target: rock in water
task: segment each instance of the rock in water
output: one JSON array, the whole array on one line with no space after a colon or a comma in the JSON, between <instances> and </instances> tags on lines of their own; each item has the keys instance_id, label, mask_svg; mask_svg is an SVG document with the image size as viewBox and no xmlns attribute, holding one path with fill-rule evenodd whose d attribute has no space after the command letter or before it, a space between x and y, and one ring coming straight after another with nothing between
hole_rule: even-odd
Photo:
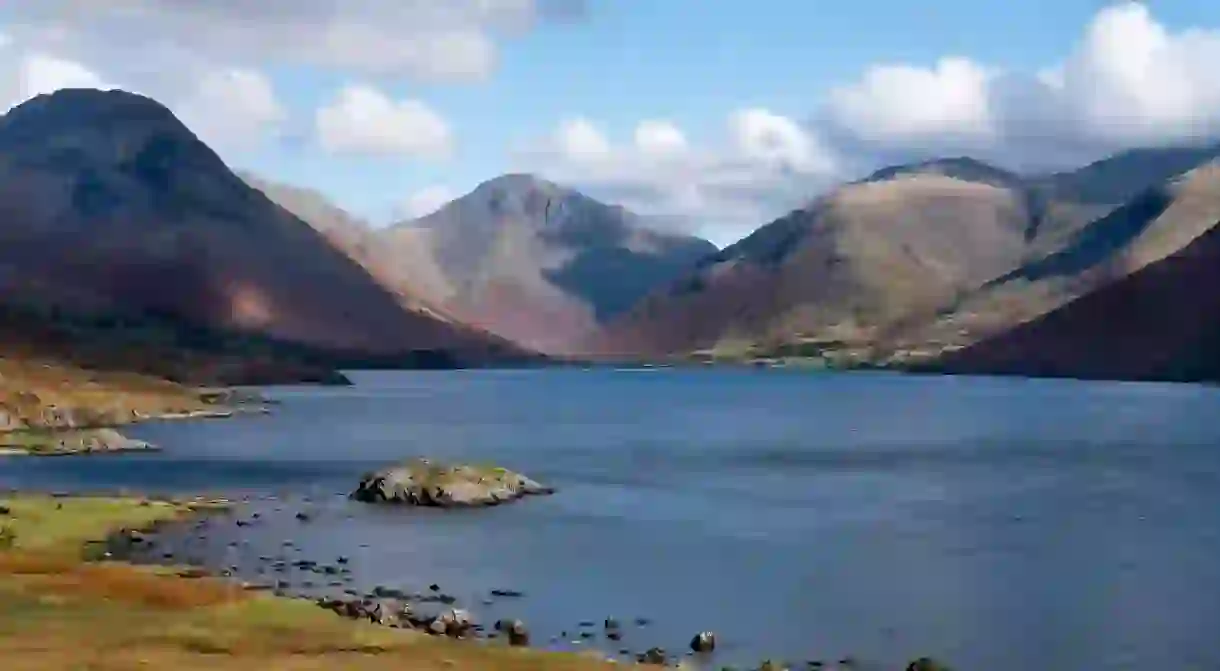
<instances>
[{"instance_id":1,"label":"rock in water","mask_svg":"<svg viewBox=\"0 0 1220 671\"><path fill-rule=\"evenodd\" d=\"M907 667L907 671L949 671L949 667L933 659L925 657L922 657L911 662Z\"/></svg>"},{"instance_id":2,"label":"rock in water","mask_svg":"<svg viewBox=\"0 0 1220 671\"><path fill-rule=\"evenodd\" d=\"M690 643L690 647L693 652L704 653L715 651L716 643L715 633L704 631L693 637Z\"/></svg>"},{"instance_id":3,"label":"rock in water","mask_svg":"<svg viewBox=\"0 0 1220 671\"><path fill-rule=\"evenodd\" d=\"M390 503L434 507L460 507L496 505L530 495L552 494L554 490L517 473L499 467L449 466L421 459L366 474L352 495L353 499L373 503Z\"/></svg>"},{"instance_id":4,"label":"rock in water","mask_svg":"<svg viewBox=\"0 0 1220 671\"><path fill-rule=\"evenodd\" d=\"M654 647L641 654L637 658L637 663L644 665L659 665L663 666L667 664L668 658L665 651L661 648Z\"/></svg>"}]
</instances>

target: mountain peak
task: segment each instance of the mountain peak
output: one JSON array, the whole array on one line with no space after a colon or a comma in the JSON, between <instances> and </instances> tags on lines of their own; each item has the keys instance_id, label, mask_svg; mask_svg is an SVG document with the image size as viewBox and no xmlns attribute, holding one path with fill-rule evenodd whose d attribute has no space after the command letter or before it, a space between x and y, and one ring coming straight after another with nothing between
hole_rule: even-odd
<instances>
[{"instance_id":1,"label":"mountain peak","mask_svg":"<svg viewBox=\"0 0 1220 671\"><path fill-rule=\"evenodd\" d=\"M490 191L495 191L504 193L523 194L536 191L555 195L569 190L533 173L507 173L480 183L473 191L473 193L484 193Z\"/></svg>"},{"instance_id":2,"label":"mountain peak","mask_svg":"<svg viewBox=\"0 0 1220 671\"><path fill-rule=\"evenodd\" d=\"M1002 186L1008 186L1022 181L1016 174L974 158L965 156L932 159L914 163L886 167L876 171L861 182L874 182L885 181L904 176L923 175L938 175L971 182L979 182Z\"/></svg>"},{"instance_id":3,"label":"mountain peak","mask_svg":"<svg viewBox=\"0 0 1220 671\"><path fill-rule=\"evenodd\" d=\"M171 111L158 101L143 95L119 89L104 90L81 88L70 88L35 96L12 108L0 121L0 125L7 127L24 124L37 124L43 127L60 124L102 123L108 125L123 122L134 124L156 122L162 125L169 122L180 123Z\"/></svg>"},{"instance_id":4,"label":"mountain peak","mask_svg":"<svg viewBox=\"0 0 1220 671\"><path fill-rule=\"evenodd\" d=\"M4 169L36 169L73 187L76 200L93 204L85 208L96 214L131 197L169 194L192 180L206 180L215 190L207 200L228 207L232 198L242 198L246 191L220 158L164 105L146 96L121 90L64 89L30 98L0 118L0 155Z\"/></svg>"}]
</instances>

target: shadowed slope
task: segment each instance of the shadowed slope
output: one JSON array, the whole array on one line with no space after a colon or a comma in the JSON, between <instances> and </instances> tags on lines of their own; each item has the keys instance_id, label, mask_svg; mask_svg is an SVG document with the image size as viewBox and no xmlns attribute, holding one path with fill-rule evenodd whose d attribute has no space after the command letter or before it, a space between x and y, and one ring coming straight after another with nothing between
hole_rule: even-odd
<instances>
[{"instance_id":1,"label":"shadowed slope","mask_svg":"<svg viewBox=\"0 0 1220 671\"><path fill-rule=\"evenodd\" d=\"M934 364L937 369L958 373L1006 374L1135 380L1220 381L1220 292L1213 290L1220 285L1220 227L1214 226L1185 247L1166 258L1073 301L1033 321L949 355Z\"/></svg>"},{"instance_id":2,"label":"shadowed slope","mask_svg":"<svg viewBox=\"0 0 1220 671\"><path fill-rule=\"evenodd\" d=\"M895 338L903 343L898 349L924 347L931 343L941 346L964 346L1035 318L1075 298L1106 285L1173 254L1210 229L1220 217L1220 165L1211 162L1171 181L1149 188L1109 214L1093 222L1074 235L1058 251L1024 265L961 297L954 305L924 323L912 322Z\"/></svg>"},{"instance_id":3,"label":"shadowed slope","mask_svg":"<svg viewBox=\"0 0 1220 671\"><path fill-rule=\"evenodd\" d=\"M511 349L484 335L404 307L397 298L318 233L241 180L165 108L148 98L120 91L66 90L28 100L0 119L0 286L8 303L89 315L114 315L137 319L149 316L222 332L247 333L324 350L385 356L417 350L447 350L477 362Z\"/></svg>"}]
</instances>

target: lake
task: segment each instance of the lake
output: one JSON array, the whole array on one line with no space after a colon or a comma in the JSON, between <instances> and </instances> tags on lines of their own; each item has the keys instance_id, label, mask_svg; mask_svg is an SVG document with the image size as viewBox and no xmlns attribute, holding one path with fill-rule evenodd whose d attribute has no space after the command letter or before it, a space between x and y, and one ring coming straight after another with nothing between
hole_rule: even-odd
<instances>
[{"instance_id":1,"label":"lake","mask_svg":"<svg viewBox=\"0 0 1220 671\"><path fill-rule=\"evenodd\" d=\"M485 620L508 615L525 619L542 645L566 631L555 647L574 647L577 622L615 616L628 626L622 646L638 651L655 644L679 652L700 629L718 632L717 666L774 658L833 661L851 655L859 668L898 668L920 654L942 658L957 668L989 671L1218 668L1220 660L1220 390L1201 386L716 369L631 371L573 370L357 373L352 388L274 388L268 394L282 401L271 417L136 426L130 435L164 446L162 454L38 460L0 457L0 487L279 494L281 501L250 504L265 515L259 527L219 530L196 549L201 559L251 572L251 557L292 538L302 556L324 559L347 554L359 586L387 585L415 590L436 582ZM559 488L558 494L491 509L450 512L376 509L343 499L364 471L414 455L501 464ZM308 501L312 522L297 522L282 500ZM525 597L481 603L490 589L521 590ZM251 545L229 547L239 534Z\"/></svg>"}]
</instances>

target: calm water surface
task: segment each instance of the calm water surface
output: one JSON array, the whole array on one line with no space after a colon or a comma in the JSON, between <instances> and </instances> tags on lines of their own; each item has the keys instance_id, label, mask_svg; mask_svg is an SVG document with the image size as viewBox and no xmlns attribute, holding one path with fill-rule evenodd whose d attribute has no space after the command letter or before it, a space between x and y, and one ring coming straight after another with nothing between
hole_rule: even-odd
<instances>
[{"instance_id":1,"label":"calm water surface","mask_svg":"<svg viewBox=\"0 0 1220 671\"><path fill-rule=\"evenodd\" d=\"M699 629L719 632L717 664L744 663L766 657L835 660L850 654L865 667L893 668L915 655L933 654L967 670L1220 669L1220 390L1205 387L763 371L554 372L438 372L357 374L355 388L271 389L283 403L272 417L142 426L131 433L167 448L160 454L87 459L0 459L0 487L251 492L308 496L315 519L306 525L264 503L265 526L218 532L198 551L202 558L252 571L251 557L291 537L309 559L349 555L360 586L386 585L415 590L436 581L483 617L521 616L543 643L582 620L650 618L651 626L629 629L624 644L636 651L655 644L679 651ZM447 513L372 509L341 499L363 471L414 454L500 463L560 488L558 495L493 509ZM494 587L521 590L528 596L484 607L481 597ZM235 533L254 539L250 549L227 547Z\"/></svg>"}]
</instances>

